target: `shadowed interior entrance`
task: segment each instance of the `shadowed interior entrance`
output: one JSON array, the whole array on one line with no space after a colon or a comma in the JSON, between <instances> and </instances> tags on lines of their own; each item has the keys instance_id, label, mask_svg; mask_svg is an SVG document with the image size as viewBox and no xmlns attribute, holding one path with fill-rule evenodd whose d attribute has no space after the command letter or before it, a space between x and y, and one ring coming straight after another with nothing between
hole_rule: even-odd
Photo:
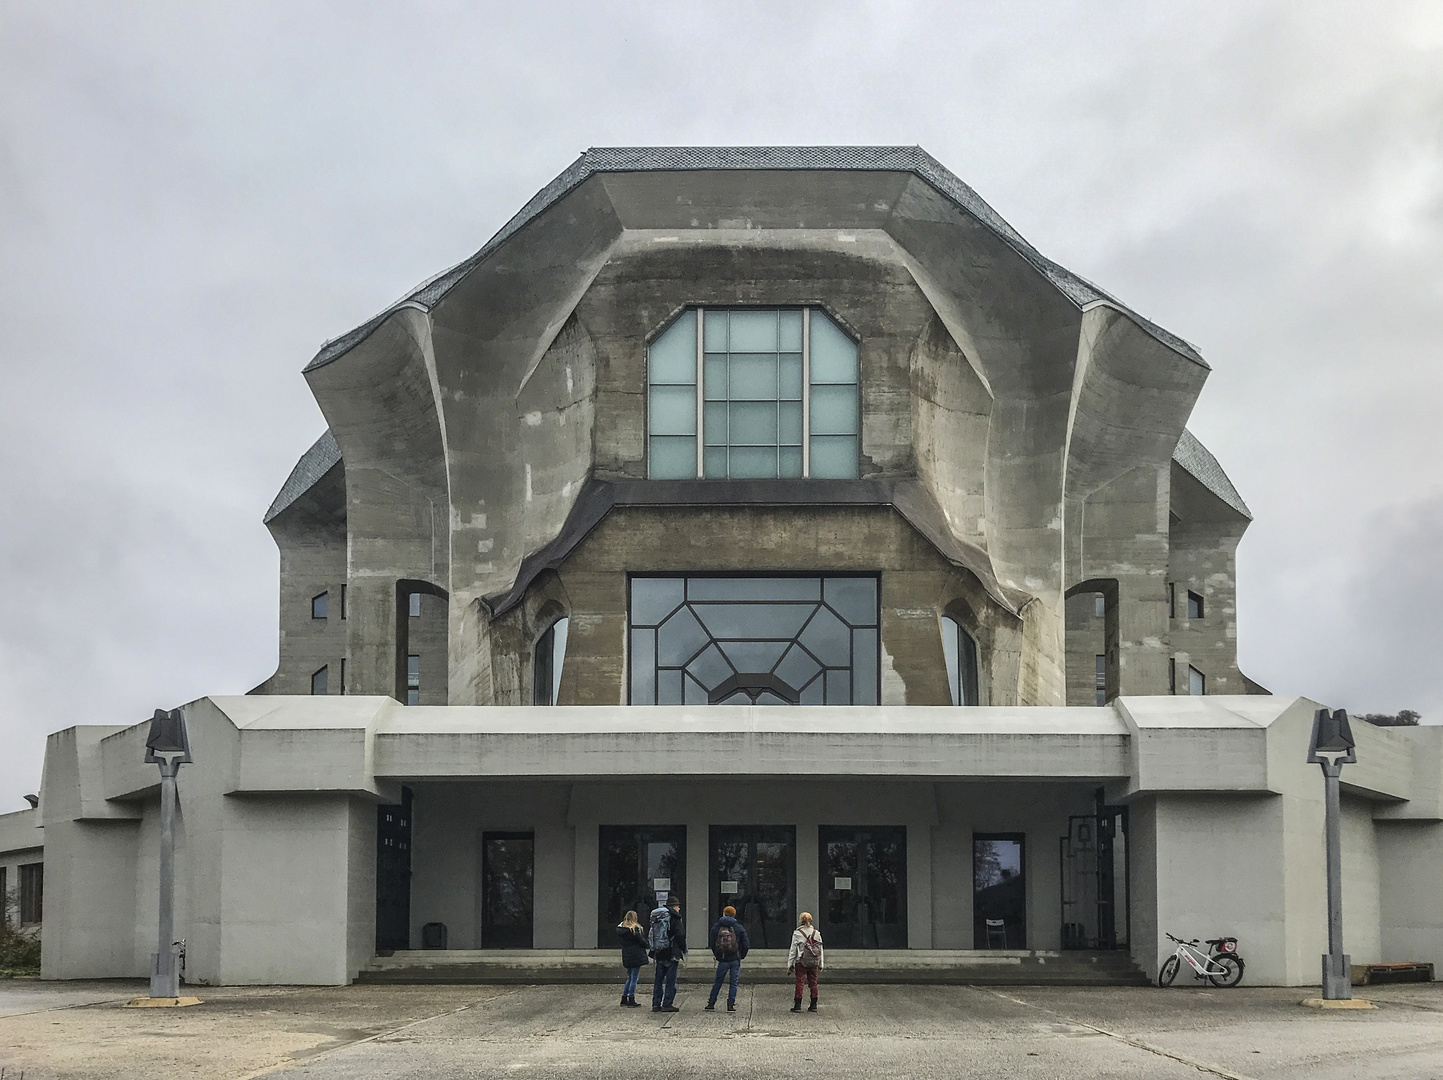
<instances>
[{"instance_id":1,"label":"shadowed interior entrance","mask_svg":"<svg viewBox=\"0 0 1443 1080\"><path fill-rule=\"evenodd\" d=\"M714 923L726 905L735 906L738 918L746 928L753 948L782 948L788 946L795 921L795 826L713 826L710 830L710 919Z\"/></svg>"},{"instance_id":2,"label":"shadowed interior entrance","mask_svg":"<svg viewBox=\"0 0 1443 1080\"><path fill-rule=\"evenodd\" d=\"M834 948L905 949L907 945L906 898L906 843L904 827L854 827L822 826L819 831L820 884L821 910L815 915L826 945Z\"/></svg>"}]
</instances>

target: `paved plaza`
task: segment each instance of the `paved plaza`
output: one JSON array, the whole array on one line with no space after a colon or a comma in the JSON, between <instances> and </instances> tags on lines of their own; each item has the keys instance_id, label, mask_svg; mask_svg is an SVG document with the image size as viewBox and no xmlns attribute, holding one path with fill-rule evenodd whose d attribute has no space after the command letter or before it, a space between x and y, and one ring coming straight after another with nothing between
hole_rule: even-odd
<instances>
[{"instance_id":1,"label":"paved plaza","mask_svg":"<svg viewBox=\"0 0 1443 1080\"><path fill-rule=\"evenodd\" d=\"M1365 1076L1373 1080L1443 1079L1443 988L1436 984L1371 989L1378 1011L1320 1013L1297 1004L1309 991L1297 988L1196 989L825 985L821 1012L793 1014L785 987L744 985L736 1013L704 1013L705 992L685 986L675 1015L620 1009L612 989L593 986L361 986L337 988L215 988L198 990L205 1004L182 1010L123 1009L142 983L17 983L0 983L0 1061L6 1080L94 1080L158 1075L226 1080L267 1076L346 1080L473 1077L966 1077L1013 1078L1108 1077L1166 1080L1204 1076L1310 1080Z\"/></svg>"}]
</instances>

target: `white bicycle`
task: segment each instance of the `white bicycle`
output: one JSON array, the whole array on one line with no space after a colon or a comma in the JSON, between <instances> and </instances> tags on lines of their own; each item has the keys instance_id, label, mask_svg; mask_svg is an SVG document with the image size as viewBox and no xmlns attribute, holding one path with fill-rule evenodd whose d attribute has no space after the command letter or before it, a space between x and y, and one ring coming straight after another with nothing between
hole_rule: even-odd
<instances>
[{"instance_id":1,"label":"white bicycle","mask_svg":"<svg viewBox=\"0 0 1443 1080\"><path fill-rule=\"evenodd\" d=\"M1183 962L1187 963L1193 970L1196 979L1206 979L1216 987L1228 988L1237 986L1243 976L1244 962L1237 953L1237 939L1230 937L1209 939L1204 943L1211 947L1210 954L1201 953L1199 939L1183 940L1167 934L1168 938L1179 947L1163 964L1157 979L1159 987L1165 988L1172 985Z\"/></svg>"}]
</instances>

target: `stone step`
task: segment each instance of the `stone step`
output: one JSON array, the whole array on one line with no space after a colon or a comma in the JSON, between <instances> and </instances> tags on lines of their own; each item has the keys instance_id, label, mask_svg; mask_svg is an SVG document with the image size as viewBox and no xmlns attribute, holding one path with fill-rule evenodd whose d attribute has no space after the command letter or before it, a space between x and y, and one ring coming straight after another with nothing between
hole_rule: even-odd
<instances>
[{"instance_id":1,"label":"stone step","mask_svg":"<svg viewBox=\"0 0 1443 1080\"><path fill-rule=\"evenodd\" d=\"M1144 985L1150 981L1125 951L922 950L827 950L824 978L833 983L903 983L1021 985ZM623 976L616 949L596 950L469 950L401 951L376 957L359 973L358 983L451 983L562 984L619 982ZM786 953L781 950L752 950L743 966L744 977L753 983L789 983L785 969ZM693 952L678 975L682 983L710 983L714 970L710 954ZM650 978L651 967L643 969L643 983Z\"/></svg>"}]
</instances>

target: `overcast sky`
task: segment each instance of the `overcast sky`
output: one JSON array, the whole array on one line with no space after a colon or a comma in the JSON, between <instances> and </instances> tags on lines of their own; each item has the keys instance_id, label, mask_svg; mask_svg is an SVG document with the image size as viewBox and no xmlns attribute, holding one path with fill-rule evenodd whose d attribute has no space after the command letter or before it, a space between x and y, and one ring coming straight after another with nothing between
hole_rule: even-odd
<instances>
[{"instance_id":1,"label":"overcast sky","mask_svg":"<svg viewBox=\"0 0 1443 1080\"><path fill-rule=\"evenodd\" d=\"M918 143L969 183L1039 249L1198 346L1214 369L1190 424L1227 470L1256 516L1238 555L1240 666L1264 686L1361 712L1414 708L1443 719L1443 21L1440 3L1205 2L612 4L0 2L0 735L0 813L38 789L45 733L76 723L127 724L200 695L245 692L276 668L277 553L260 518L295 460L325 427L299 372L323 341L362 322L424 278L472 253L532 195L589 145Z\"/></svg>"}]
</instances>

